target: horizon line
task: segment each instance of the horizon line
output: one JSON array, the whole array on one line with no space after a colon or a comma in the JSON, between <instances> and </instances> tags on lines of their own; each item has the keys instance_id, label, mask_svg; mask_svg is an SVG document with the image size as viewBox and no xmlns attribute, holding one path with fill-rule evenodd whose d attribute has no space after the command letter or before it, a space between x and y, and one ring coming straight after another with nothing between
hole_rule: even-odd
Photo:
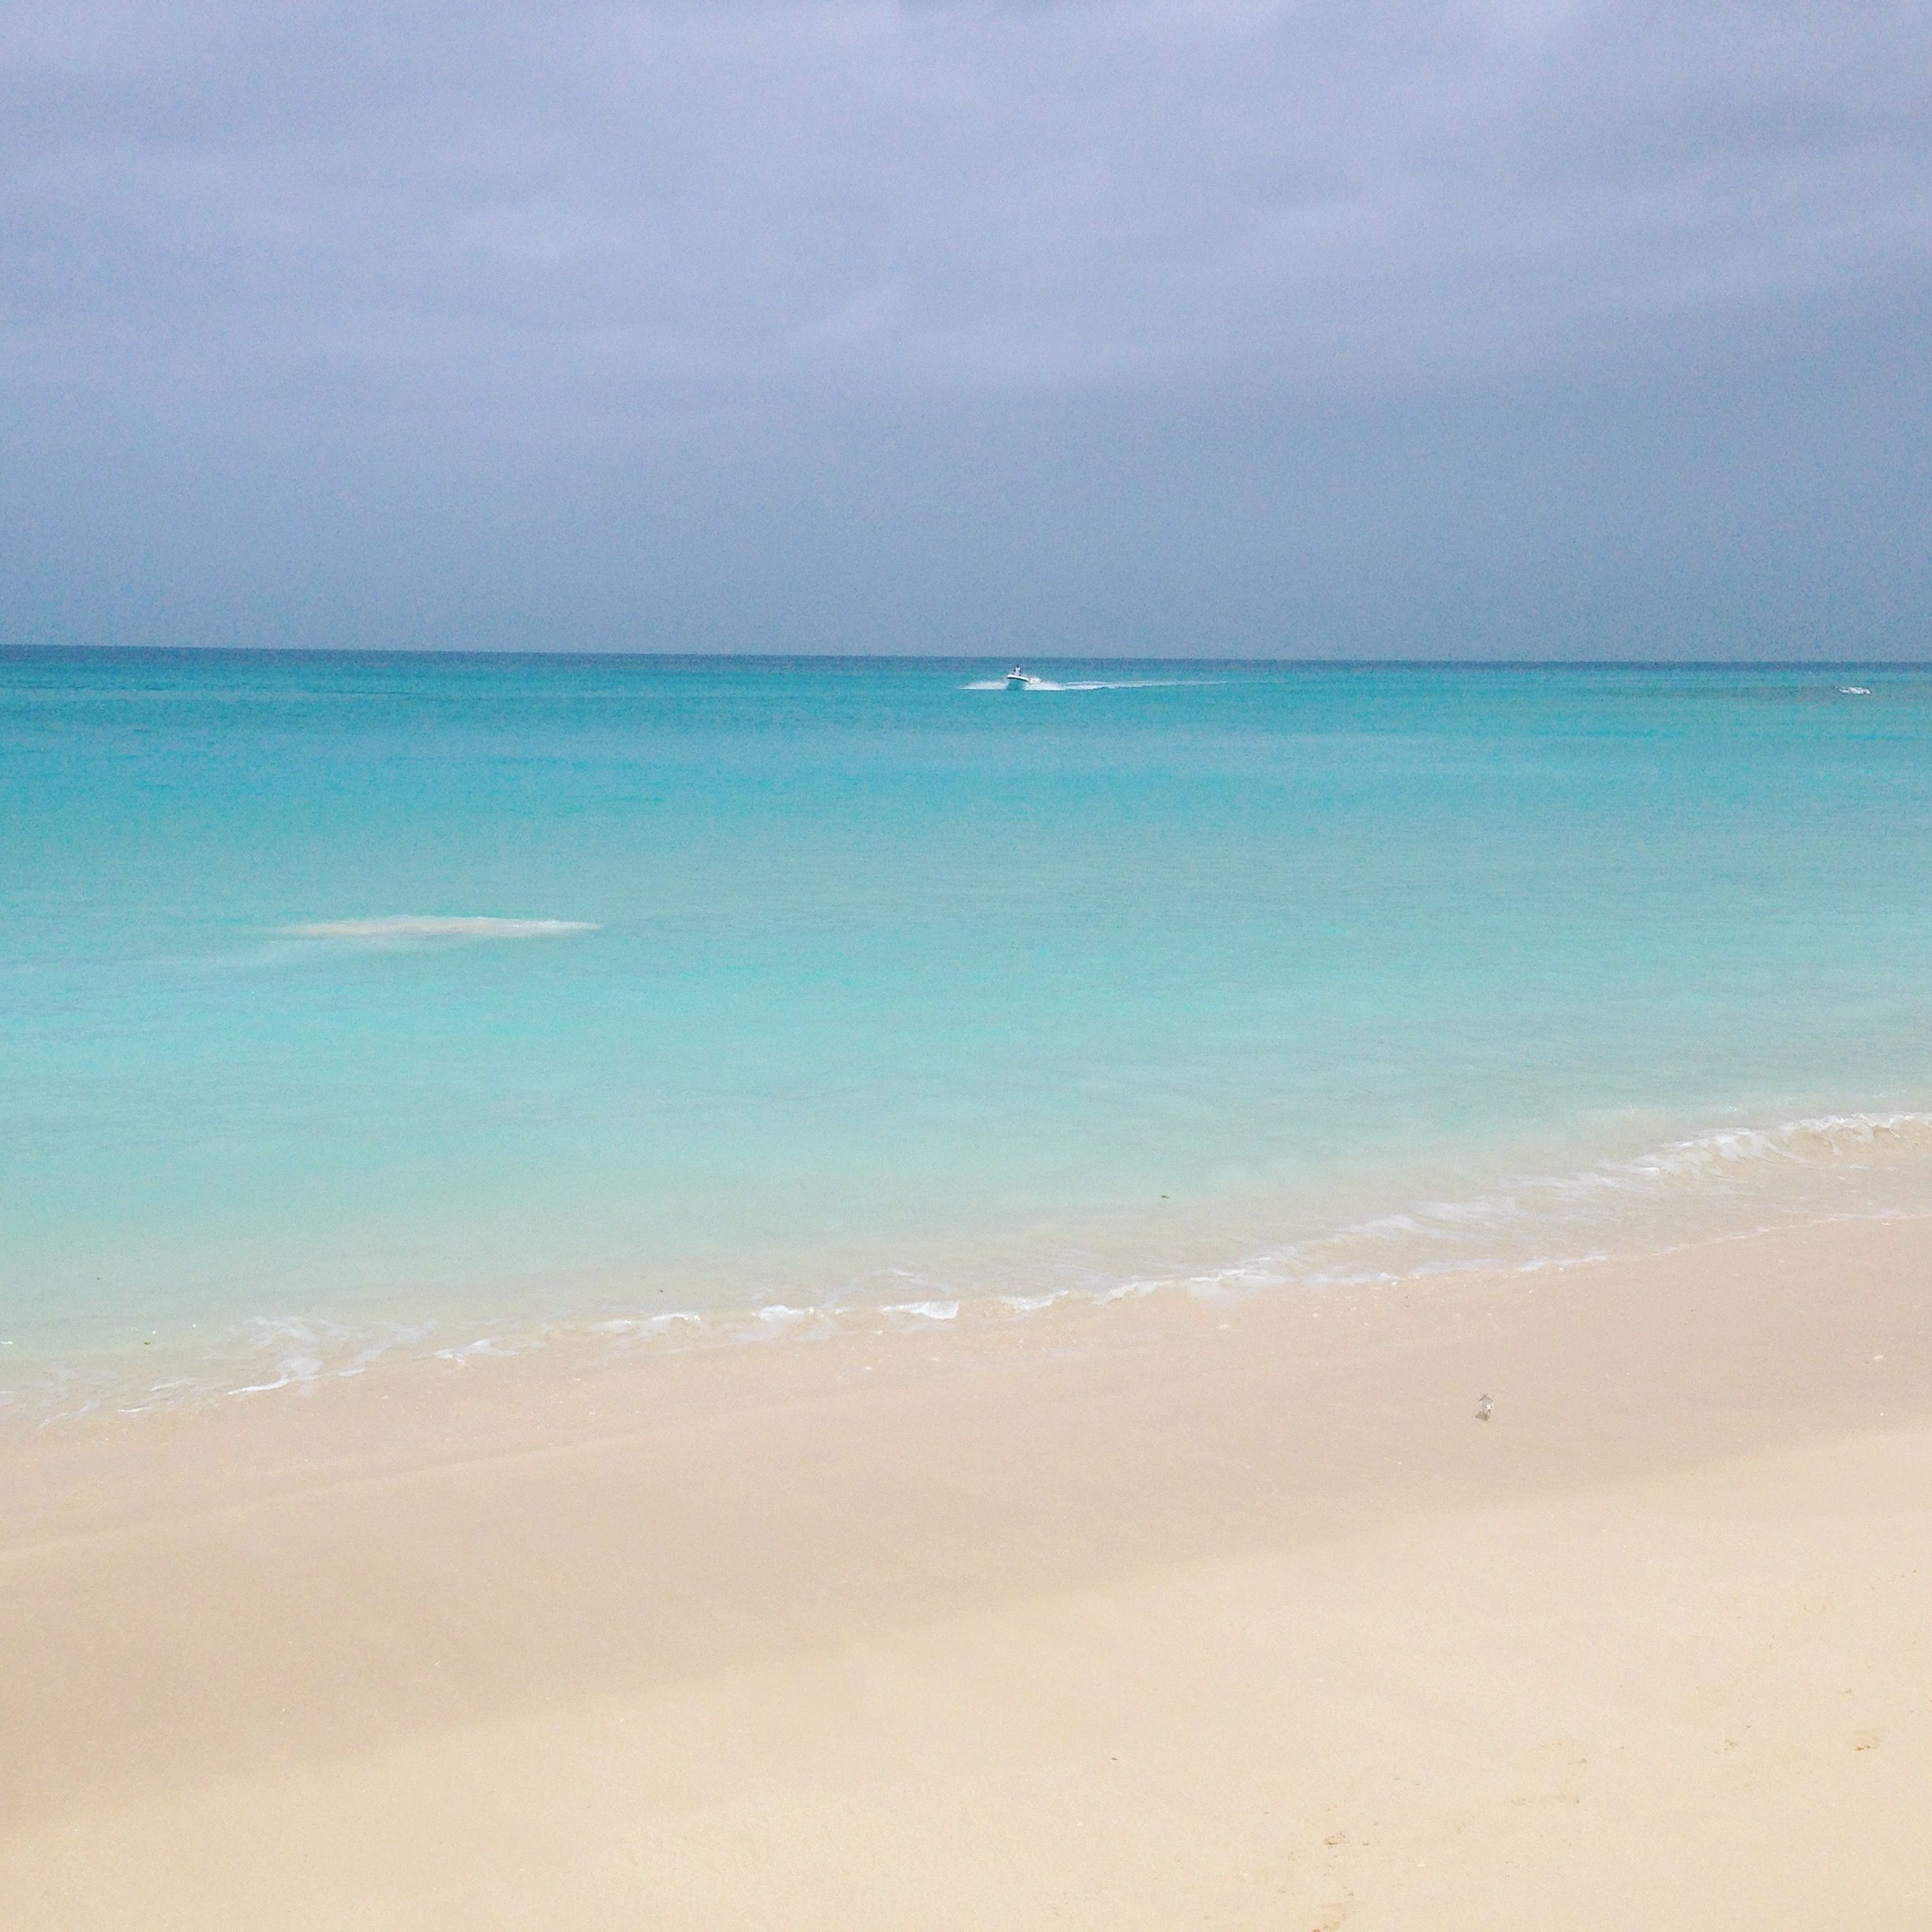
<instances>
[{"instance_id":1,"label":"horizon line","mask_svg":"<svg viewBox=\"0 0 1932 1932\"><path fill-rule=\"evenodd\" d=\"M0 643L0 657L122 656L182 658L444 659L588 663L608 661L979 665L1006 661L1009 653L842 651L683 650L485 646L182 644ZM1820 669L1848 667L1885 669L1932 668L1932 651L1923 656L1828 657L1446 657L1223 654L1051 652L1031 654L1027 661L1040 664L1104 665L1128 663L1252 666L1299 666L1337 668L1535 669Z\"/></svg>"}]
</instances>

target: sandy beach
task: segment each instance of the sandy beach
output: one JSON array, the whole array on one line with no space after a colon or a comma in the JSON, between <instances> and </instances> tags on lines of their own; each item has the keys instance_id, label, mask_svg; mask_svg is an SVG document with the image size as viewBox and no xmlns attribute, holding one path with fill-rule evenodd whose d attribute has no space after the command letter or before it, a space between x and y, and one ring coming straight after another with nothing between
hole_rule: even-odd
<instances>
[{"instance_id":1,"label":"sandy beach","mask_svg":"<svg viewBox=\"0 0 1932 1932\"><path fill-rule=\"evenodd\" d=\"M859 0L185 8L68 0L4 13L0 433L0 1932L1932 1932L1932 5L896 4Z\"/></svg>"},{"instance_id":2,"label":"sandy beach","mask_svg":"<svg viewBox=\"0 0 1932 1932\"><path fill-rule=\"evenodd\" d=\"M1932 1902L1932 1222L1894 1220L1750 1237L1636 1261L1230 1303L1149 1300L992 1326L598 1362L559 1357L388 1370L331 1387L22 1435L6 1443L0 1522L0 1921L13 1928L1131 1928L1919 1927Z\"/></svg>"}]
</instances>

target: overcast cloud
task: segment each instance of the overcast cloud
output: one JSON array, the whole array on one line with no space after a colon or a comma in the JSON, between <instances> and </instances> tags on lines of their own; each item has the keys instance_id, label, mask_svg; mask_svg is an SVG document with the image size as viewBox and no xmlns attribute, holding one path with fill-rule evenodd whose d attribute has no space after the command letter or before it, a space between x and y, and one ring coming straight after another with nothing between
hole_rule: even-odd
<instances>
[{"instance_id":1,"label":"overcast cloud","mask_svg":"<svg viewBox=\"0 0 1932 1932\"><path fill-rule=\"evenodd\" d=\"M1932 6L1602 3L1063 5L107 5L0 6L1 637L36 642L1511 655L1926 654L1932 209Z\"/></svg>"}]
</instances>

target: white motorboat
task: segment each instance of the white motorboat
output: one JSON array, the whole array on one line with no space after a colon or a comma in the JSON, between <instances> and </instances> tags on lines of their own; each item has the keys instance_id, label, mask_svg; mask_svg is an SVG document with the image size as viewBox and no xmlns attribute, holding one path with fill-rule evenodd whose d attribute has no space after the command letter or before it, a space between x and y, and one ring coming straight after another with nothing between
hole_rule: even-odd
<instances>
[{"instance_id":1,"label":"white motorboat","mask_svg":"<svg viewBox=\"0 0 1932 1932\"><path fill-rule=\"evenodd\" d=\"M1023 691L1034 688L1042 681L1026 673L1020 667L1015 667L1008 675L1005 680L1005 688L1009 691Z\"/></svg>"}]
</instances>

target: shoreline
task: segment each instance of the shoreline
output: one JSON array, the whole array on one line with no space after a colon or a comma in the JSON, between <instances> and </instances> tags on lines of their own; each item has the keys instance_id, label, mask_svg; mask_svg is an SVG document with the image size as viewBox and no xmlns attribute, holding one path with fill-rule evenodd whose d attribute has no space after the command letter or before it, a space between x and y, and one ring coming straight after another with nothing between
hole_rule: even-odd
<instances>
[{"instance_id":1,"label":"shoreline","mask_svg":"<svg viewBox=\"0 0 1932 1932\"><path fill-rule=\"evenodd\" d=\"M1658 1259L1674 1252L1756 1236L1922 1215L1932 1185L1932 1111L1900 1106L1716 1124L1563 1170L1502 1164L1465 1194L1412 1185L1357 1199L1361 1214L1257 1246L1241 1242L1219 1253L1206 1237L1152 1250L1131 1242L1104 1253L1088 1245L1032 1271L1016 1256L996 1287L983 1264L839 1295L821 1281L776 1279L773 1301L736 1296L666 1306L666 1290L586 1279L556 1306L526 1297L456 1312L442 1300L207 1318L144 1335L130 1314L120 1340L72 1339L57 1352L28 1325L0 1339L0 1433L161 1410L477 1357L627 1355L997 1326L1142 1299L1336 1294Z\"/></svg>"},{"instance_id":2,"label":"shoreline","mask_svg":"<svg viewBox=\"0 0 1932 1932\"><path fill-rule=\"evenodd\" d=\"M1882 1855L1932 1772L1923 1629L1932 1502L1932 1219L1818 1225L1614 1263L1252 1300L1054 1309L1015 1324L594 1362L569 1355L391 1368L303 1392L65 1427L0 1443L0 1632L12 1775L0 1799L0 1901L13 1925L325 1926L375 1911L384 1926L767 1923L782 1893L787 1924L1340 1924L1365 1925L1741 1924L1701 1891L1690 1844L1656 1852L1684 1896L1581 1918L1547 1889L1629 1877L1632 1830L1668 1831L1663 1798L1733 1849L1728 1885L1864 1889L1859 1924L1906 1926L1912 1889ZM1784 1737L1762 1794L1710 1813L1702 1725L1748 1704ZM1562 1738L1648 1776L1530 1804L1498 1767ZM1828 1814L1822 1839L1742 1855L1791 1803ZM1327 1814L1387 1773L1373 1833ZM1467 1868L1421 1893L1415 1869L1456 1840ZM979 1844L938 1905L919 1875ZM1818 1668L1862 1720L1830 1729ZM1412 1694L1396 1708L1369 1667L1376 1653ZM1591 1631L1616 1693L1568 1641Z\"/></svg>"}]
</instances>

